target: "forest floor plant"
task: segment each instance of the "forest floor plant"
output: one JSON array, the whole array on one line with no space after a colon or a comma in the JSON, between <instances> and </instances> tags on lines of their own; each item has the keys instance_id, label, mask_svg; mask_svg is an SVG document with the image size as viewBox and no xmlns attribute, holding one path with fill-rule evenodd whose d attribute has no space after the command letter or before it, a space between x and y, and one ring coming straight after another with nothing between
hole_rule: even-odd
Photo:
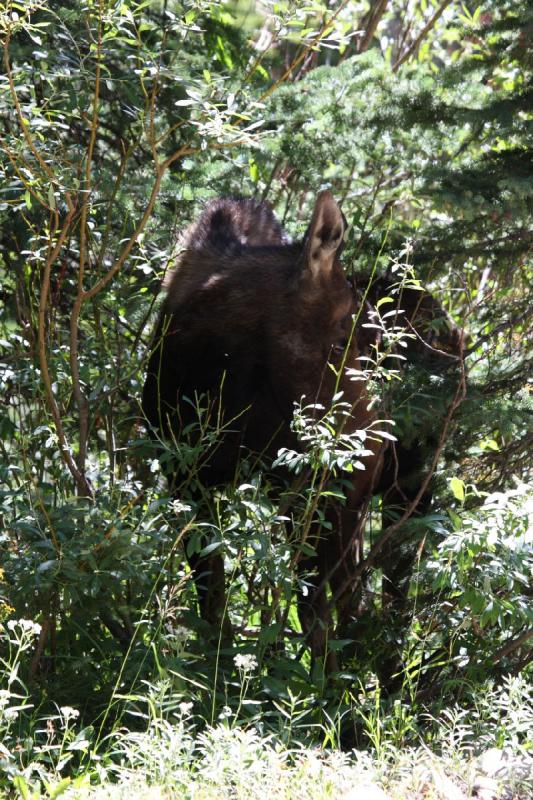
<instances>
[{"instance_id":1,"label":"forest floor plant","mask_svg":"<svg viewBox=\"0 0 533 800\"><path fill-rule=\"evenodd\" d=\"M43 716L30 703L28 690L19 677L20 660L40 633L40 626L28 620L11 620L1 629L2 647L0 709L0 796L37 800L56 797L118 800L122 798L203 798L312 798L363 797L402 800L421 797L437 800L462 800L476 791L493 791L491 797L524 800L531 796L531 738L533 719L531 688L524 677L504 677L500 685L486 684L483 688L463 687L463 701L435 716L416 705L396 699L393 713L382 704L378 685L351 697L351 710L371 745L367 750L341 751L339 737L343 720L330 718L315 727L311 746L305 701L289 696L289 703L276 702L276 713L265 713L265 703L251 695L250 688L259 664L253 656L242 654L234 656L239 696L221 707L214 725L201 716L200 687L176 690L175 676L168 673L152 684L144 684L142 692L114 699L122 705L121 723L100 741L92 727L77 729L78 710L61 706L54 715Z\"/></svg>"}]
</instances>

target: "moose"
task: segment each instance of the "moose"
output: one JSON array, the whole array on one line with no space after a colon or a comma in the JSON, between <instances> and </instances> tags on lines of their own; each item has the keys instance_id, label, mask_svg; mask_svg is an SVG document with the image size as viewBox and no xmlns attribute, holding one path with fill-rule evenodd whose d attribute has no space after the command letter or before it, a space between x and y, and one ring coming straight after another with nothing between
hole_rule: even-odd
<instances>
[{"instance_id":1,"label":"moose","mask_svg":"<svg viewBox=\"0 0 533 800\"><path fill-rule=\"evenodd\" d=\"M209 202L199 218L184 234L178 264L166 282L167 291L150 352L142 403L144 415L156 437L179 444L197 427L200 401L208 420L215 420L218 433L195 466L198 483L208 490L233 482L241 458L252 453L271 466L281 448L302 449L292 425L295 404L302 402L326 410L340 393L350 412L342 421L343 432L368 431L363 469L344 474L346 501L333 503L327 511L330 529L316 534L313 543L316 556L302 556L297 563L310 591L297 597L300 622L314 657L325 657L330 670L336 668L336 658L326 645L335 634L327 589L329 583L337 617L337 631L342 634L355 611L350 577L362 556L362 532L368 503L373 493L381 494L384 523L397 506L406 507L423 475L424 459L420 446L401 442L386 448L379 436L371 435L377 414L370 409L370 395L364 380L353 380L353 373L363 374L364 358L372 354L376 339L374 323L380 299L391 294L396 300L400 324L412 330L407 349L408 358L427 363L436 360L438 372L457 362L461 354L462 334L436 299L422 288L395 284L391 276L362 276L348 280L340 260L347 223L331 193L319 193L306 234L301 241L291 243L268 205L254 200L223 198ZM218 551L206 554L186 548L203 620L231 636L226 607L223 555ZM389 594L403 580L410 564L396 564L393 542L383 552L382 565ZM165 467L174 492L183 476L173 463Z\"/></svg>"},{"instance_id":2,"label":"moose","mask_svg":"<svg viewBox=\"0 0 533 800\"><path fill-rule=\"evenodd\" d=\"M302 449L292 426L295 405L304 400L318 410L330 408L334 397L340 396L349 409L342 422L344 432L368 431L360 469L350 472L346 500L330 510L332 529L315 535L315 556L304 555L297 561L310 589L298 598L299 621L314 658L325 658L329 669L335 669L335 656L326 646L334 636L332 613L327 598L328 583L335 598L338 624L349 611L349 575L359 556L357 550L366 509L381 468L383 440L371 434L376 418L364 380L351 379L361 368L354 321L361 310L361 298L347 278L340 261L346 227L345 219L330 191L322 191L317 197L307 230L302 240L290 243L268 205L254 200L223 198L211 201L183 238L179 263L167 282L167 293L158 321L149 358L142 402L143 412L156 437L180 443L197 422L200 403L220 434L207 446L197 467L199 483L210 489L232 482L242 454L256 454L272 465L280 448ZM219 551L207 553L187 552L202 618L215 629L229 630L225 609L224 560ZM170 465L167 470L172 487L179 485L179 469Z\"/></svg>"}]
</instances>

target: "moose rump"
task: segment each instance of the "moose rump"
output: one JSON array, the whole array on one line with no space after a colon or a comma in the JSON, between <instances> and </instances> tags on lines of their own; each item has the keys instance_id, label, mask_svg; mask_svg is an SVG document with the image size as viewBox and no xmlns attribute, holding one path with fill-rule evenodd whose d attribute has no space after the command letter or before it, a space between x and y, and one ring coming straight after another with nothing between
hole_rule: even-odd
<instances>
[{"instance_id":1,"label":"moose rump","mask_svg":"<svg viewBox=\"0 0 533 800\"><path fill-rule=\"evenodd\" d=\"M344 217L330 192L319 193L308 229L301 242L289 243L269 206L250 200L220 199L211 202L185 236L178 266L171 277L150 353L142 404L147 421L160 437L173 439L179 446L180 438L199 420L196 404L203 402L209 419L216 420L219 434L211 447L207 447L198 468L198 479L205 488L232 482L241 455L252 453L271 463L281 448L302 449L291 428L295 403L318 404L328 409L337 390L350 408L344 431L366 430L374 421L363 382L349 380L342 367L359 368L353 321L358 310L355 296L339 261L345 228ZM357 542L363 513L380 461L380 444L371 440L363 471L356 471L346 505L337 507L332 516L335 529L318 537L316 564L301 560L302 569L314 568L314 585L307 599L299 602L301 623L315 655L324 655L332 623L325 592L328 581L334 593L346 597L349 571L355 558L351 544ZM223 562L222 555L193 555L188 557L197 587L202 618L219 626L225 607ZM179 485L180 475L171 475L173 486Z\"/></svg>"}]
</instances>

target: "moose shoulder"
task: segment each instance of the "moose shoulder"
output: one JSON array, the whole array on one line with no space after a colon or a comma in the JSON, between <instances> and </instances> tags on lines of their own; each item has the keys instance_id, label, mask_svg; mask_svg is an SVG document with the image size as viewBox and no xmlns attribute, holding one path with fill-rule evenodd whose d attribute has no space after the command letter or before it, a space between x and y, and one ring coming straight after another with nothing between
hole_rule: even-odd
<instances>
[{"instance_id":1,"label":"moose shoulder","mask_svg":"<svg viewBox=\"0 0 533 800\"><path fill-rule=\"evenodd\" d=\"M203 486L216 486L233 480L240 457L252 453L271 463L281 448L301 448L291 428L295 404L302 402L330 408L334 394L340 391L351 412L343 423L345 432L368 429L374 421L364 383L351 380L342 367L360 367L353 320L358 311L356 297L339 261L346 223L330 192L319 193L304 240L289 244L269 206L249 200L222 199L211 202L185 236L179 263L170 281L152 346L143 396L143 412L157 434L179 442L184 432L198 423L199 397L208 421L216 419L219 435L205 453L198 471ZM315 655L324 655L332 622L326 597L326 583L346 597L347 577L353 563L363 514L380 462L380 443L370 437L363 469L355 471L346 503L332 512L333 530L318 537L316 564L301 559L302 568L313 571L314 588L299 607L301 621ZM191 556L190 561L197 586L202 616L213 624L219 624L224 602L222 556ZM180 475L172 474L173 485L179 485Z\"/></svg>"}]
</instances>

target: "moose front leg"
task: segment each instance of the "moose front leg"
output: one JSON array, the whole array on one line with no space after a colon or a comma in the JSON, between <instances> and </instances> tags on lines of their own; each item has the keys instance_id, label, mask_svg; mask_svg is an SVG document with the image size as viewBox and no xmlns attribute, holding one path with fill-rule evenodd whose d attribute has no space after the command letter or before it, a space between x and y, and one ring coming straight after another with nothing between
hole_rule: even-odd
<instances>
[{"instance_id":1,"label":"moose front leg","mask_svg":"<svg viewBox=\"0 0 533 800\"><path fill-rule=\"evenodd\" d=\"M297 598L298 614L303 633L311 651L313 669L319 659L323 663L326 675L338 671L338 666L336 654L329 646L334 634L334 628L332 615L326 592L327 577L322 567L323 562L320 558L301 559L298 564L298 570L300 578Z\"/></svg>"},{"instance_id":2,"label":"moose front leg","mask_svg":"<svg viewBox=\"0 0 533 800\"><path fill-rule=\"evenodd\" d=\"M225 586L224 559L220 553L212 553L206 556L196 552L191 553L187 552L187 558L195 585L201 618L210 625L212 632L212 637L216 642L220 640L225 644L231 643L233 638L232 628L228 613L228 604Z\"/></svg>"},{"instance_id":3,"label":"moose front leg","mask_svg":"<svg viewBox=\"0 0 533 800\"><path fill-rule=\"evenodd\" d=\"M354 590L356 568L362 558L363 536L366 502L349 497L346 506L332 505L328 510L327 515L332 531L323 530L320 536L312 537L317 556L299 559L298 567L300 582L298 597L298 613L303 632L309 644L313 661L319 658L324 661L326 672L330 674L339 670L337 653L332 644L334 640L345 638L350 621L357 616L356 598L360 596ZM333 617L333 609L336 614L336 626ZM328 597L328 587L332 593Z\"/></svg>"},{"instance_id":4,"label":"moose front leg","mask_svg":"<svg viewBox=\"0 0 533 800\"><path fill-rule=\"evenodd\" d=\"M361 593L355 577L357 568L363 557L363 539L366 508L356 508L349 505L345 507L336 507L335 512L332 516L333 530L328 539L328 545L324 555L325 567L327 574L327 579L331 588L331 604L335 608L337 620L336 634L340 638L345 638L351 622L358 616L361 599Z\"/></svg>"}]
</instances>

